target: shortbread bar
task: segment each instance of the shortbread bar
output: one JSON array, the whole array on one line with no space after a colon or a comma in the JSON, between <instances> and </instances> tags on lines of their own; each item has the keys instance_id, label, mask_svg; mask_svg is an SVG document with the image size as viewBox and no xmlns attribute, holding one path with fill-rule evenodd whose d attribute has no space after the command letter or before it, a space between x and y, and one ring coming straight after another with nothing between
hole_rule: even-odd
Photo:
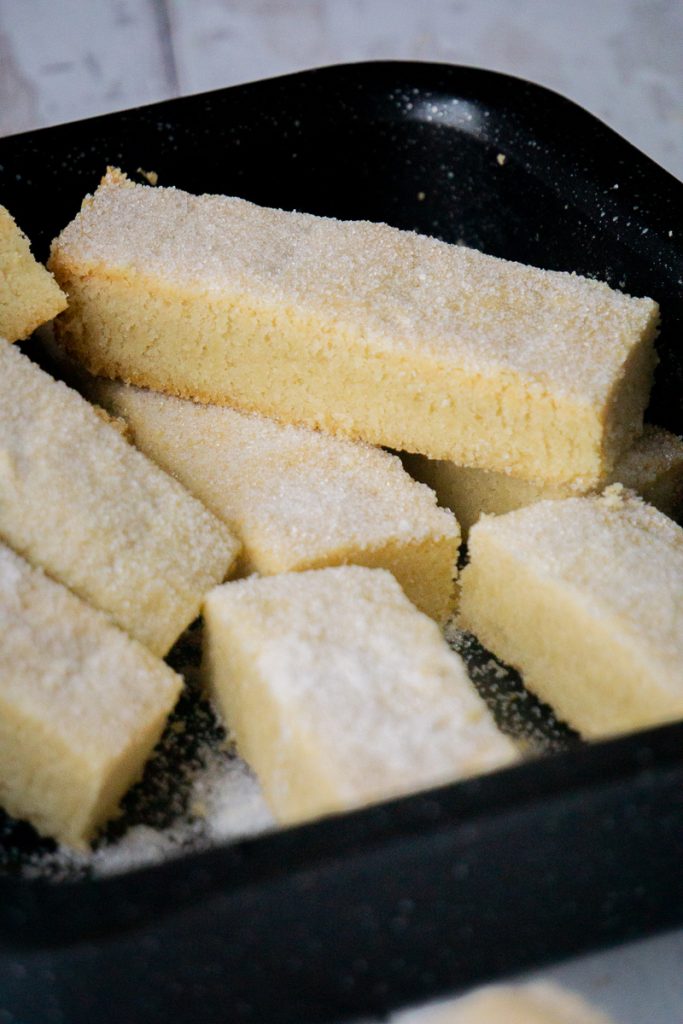
<instances>
[{"instance_id":1,"label":"shortbread bar","mask_svg":"<svg viewBox=\"0 0 683 1024\"><path fill-rule=\"evenodd\" d=\"M161 656L199 612L204 593L225 578L238 553L239 544L226 527L180 485L133 447L76 392L49 376L12 345L0 345L0 536L35 565L39 565L89 603L110 614L113 621Z\"/></svg>"},{"instance_id":2,"label":"shortbread bar","mask_svg":"<svg viewBox=\"0 0 683 1024\"><path fill-rule=\"evenodd\" d=\"M54 317L66 307L66 298L51 274L32 256L29 242L8 211L0 205L0 338L12 342L28 337L38 326Z\"/></svg>"},{"instance_id":3,"label":"shortbread bar","mask_svg":"<svg viewBox=\"0 0 683 1024\"><path fill-rule=\"evenodd\" d=\"M241 753L259 777L267 799L279 821L290 823L358 806L499 767L516 759L516 746L497 729L487 709L470 682L461 659L448 648L436 624L412 606L391 574L384 570L345 566L229 583L210 592L204 606L206 629L205 669L207 681Z\"/></svg>"},{"instance_id":4,"label":"shortbread bar","mask_svg":"<svg viewBox=\"0 0 683 1024\"><path fill-rule=\"evenodd\" d=\"M41 834L83 848L99 826L114 813L123 794L142 772L143 765L158 739L182 686L182 679L146 649L112 624L106 616L30 565L6 546L0 543L0 805L12 815L30 821Z\"/></svg>"},{"instance_id":5,"label":"shortbread bar","mask_svg":"<svg viewBox=\"0 0 683 1024\"><path fill-rule=\"evenodd\" d=\"M501 473L459 466L449 460L431 460L424 456L405 454L403 460L406 469L414 478L433 488L441 505L454 511L465 537L482 514L503 514L541 500L577 496L570 487L526 480ZM672 518L677 519L683 515L683 439L659 427L646 426L642 435L622 458L604 485L619 481Z\"/></svg>"},{"instance_id":6,"label":"shortbread bar","mask_svg":"<svg viewBox=\"0 0 683 1024\"><path fill-rule=\"evenodd\" d=\"M659 307L650 299L633 299L591 279L523 266L382 224L347 222L259 207L240 199L132 184L120 172L110 171L95 195L86 199L80 213L53 243L50 267L69 296L69 307L56 326L61 341L91 372L201 401L224 404L378 444L534 479L591 483L602 479L642 430L642 416L650 390Z\"/></svg>"},{"instance_id":7,"label":"shortbread bar","mask_svg":"<svg viewBox=\"0 0 683 1024\"><path fill-rule=\"evenodd\" d=\"M610 1019L601 1012L588 1005L581 997L563 990L553 983L539 982L525 985L501 985L482 988L462 998L446 1001L421 1009L402 1012L391 1018L391 1024L611 1024Z\"/></svg>"},{"instance_id":8,"label":"shortbread bar","mask_svg":"<svg viewBox=\"0 0 683 1024\"><path fill-rule=\"evenodd\" d=\"M241 572L265 575L349 563L386 568L394 574L414 604L441 622L450 610L460 533L453 514L437 507L432 490L411 480L396 457L379 449L223 407L203 405L84 374L86 393L128 424L133 442L230 526L242 543Z\"/></svg>"},{"instance_id":9,"label":"shortbread bar","mask_svg":"<svg viewBox=\"0 0 683 1024\"><path fill-rule=\"evenodd\" d=\"M470 532L470 563L461 576L461 623L498 656L520 670L526 685L554 708L559 715L586 737L601 737L683 717L683 529L619 485L613 485L601 496L541 502L502 516L482 518Z\"/></svg>"}]
</instances>

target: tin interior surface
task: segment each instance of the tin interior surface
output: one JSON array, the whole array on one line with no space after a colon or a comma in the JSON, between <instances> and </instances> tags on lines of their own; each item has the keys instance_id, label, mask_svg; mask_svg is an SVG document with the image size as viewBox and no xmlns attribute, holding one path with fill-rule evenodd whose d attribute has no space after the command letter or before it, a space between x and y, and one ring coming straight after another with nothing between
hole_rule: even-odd
<instances>
[{"instance_id":1,"label":"tin interior surface","mask_svg":"<svg viewBox=\"0 0 683 1024\"><path fill-rule=\"evenodd\" d=\"M680 843L683 832L683 724L599 744L583 745L470 637L452 637L504 727L527 740L540 756L506 771L342 816L213 848L201 840L169 862L100 879L86 863L52 872L51 846L25 825L0 817L0 1021L164 1021L214 1022L219 1012L236 1021L333 1021L378 1012L683 920ZM345 218L379 220L534 265L593 276L634 295L650 295L661 304L660 362L647 419L683 434L683 248L679 221L683 186L590 115L548 90L499 74L468 68L388 62L320 69L0 140L0 198L28 234L40 258L109 165L157 171L160 185L243 196L261 204ZM196 687L190 687L149 768L101 842L113 844L131 826L165 827L187 813L191 789L178 767L223 742L221 728ZM170 659L179 668L196 668L197 628L178 644Z\"/></svg>"}]
</instances>

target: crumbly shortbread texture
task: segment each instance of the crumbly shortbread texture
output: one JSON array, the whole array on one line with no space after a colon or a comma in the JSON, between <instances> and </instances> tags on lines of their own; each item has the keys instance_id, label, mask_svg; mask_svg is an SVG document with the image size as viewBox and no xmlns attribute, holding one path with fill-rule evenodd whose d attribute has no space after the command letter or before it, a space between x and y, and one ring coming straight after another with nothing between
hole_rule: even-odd
<instances>
[{"instance_id":1,"label":"crumbly shortbread texture","mask_svg":"<svg viewBox=\"0 0 683 1024\"><path fill-rule=\"evenodd\" d=\"M460 533L453 514L437 507L434 492L409 478L396 457L376 448L220 406L200 404L88 375L83 384L87 393L128 424L133 442L230 526L242 543L241 572L265 575L349 563L390 569L415 605L440 622L447 616L452 602Z\"/></svg>"},{"instance_id":2,"label":"crumbly shortbread texture","mask_svg":"<svg viewBox=\"0 0 683 1024\"><path fill-rule=\"evenodd\" d=\"M186 626L198 615L204 593L225 578L238 553L239 544L227 528L181 486L131 445L80 394L45 373L12 345L0 345L0 536L35 565L39 565L89 603L108 613L117 624L158 654L164 655Z\"/></svg>"},{"instance_id":3,"label":"crumbly shortbread texture","mask_svg":"<svg viewBox=\"0 0 683 1024\"><path fill-rule=\"evenodd\" d=\"M121 797L141 773L147 757L157 741L182 687L182 678L83 601L0 543L0 805L15 817L28 820L42 834L81 848L115 811Z\"/></svg>"},{"instance_id":4,"label":"crumbly shortbread texture","mask_svg":"<svg viewBox=\"0 0 683 1024\"><path fill-rule=\"evenodd\" d=\"M54 317L66 308L66 297L57 284L52 274L36 261L31 252L29 242L8 211L0 205L0 338L12 342L26 338L40 325Z\"/></svg>"},{"instance_id":5,"label":"crumbly shortbread texture","mask_svg":"<svg viewBox=\"0 0 683 1024\"><path fill-rule=\"evenodd\" d=\"M502 473L459 466L448 460L431 460L424 456L404 454L403 461L406 469L413 477L434 489L441 505L454 511L465 537L482 514L501 515L541 500L578 496L572 487L525 480ZM670 517L678 520L683 514L683 439L659 427L646 425L643 434L620 460L605 484L620 482Z\"/></svg>"},{"instance_id":6,"label":"crumbly shortbread texture","mask_svg":"<svg viewBox=\"0 0 683 1024\"><path fill-rule=\"evenodd\" d=\"M601 496L541 502L503 516L483 517L471 530L469 541L470 563L461 575L460 622L499 657L520 670L526 685L554 708L558 715L588 738L598 738L683 717L683 529L619 485L613 485Z\"/></svg>"},{"instance_id":7,"label":"crumbly shortbread texture","mask_svg":"<svg viewBox=\"0 0 683 1024\"><path fill-rule=\"evenodd\" d=\"M591 1006L577 995L570 993L551 983L538 982L525 985L502 985L483 988L461 998L442 1002L423 1008L401 1012L391 1018L391 1024L611 1024L611 1019Z\"/></svg>"},{"instance_id":8,"label":"crumbly shortbread texture","mask_svg":"<svg viewBox=\"0 0 683 1024\"><path fill-rule=\"evenodd\" d=\"M461 659L448 648L436 624L413 607L392 575L385 570L346 566L228 583L208 594L204 608L206 628L205 671L207 682L244 757L256 773L274 813L281 822L290 823L348 809L492 769L513 761L518 756L514 743L498 731L489 712L469 680Z\"/></svg>"},{"instance_id":9,"label":"crumbly shortbread texture","mask_svg":"<svg viewBox=\"0 0 683 1024\"><path fill-rule=\"evenodd\" d=\"M651 383L659 307L650 299L633 299L600 283L570 274L538 270L380 224L349 222L259 207L244 200L134 184L111 170L94 196L86 198L80 213L53 243L50 266L69 297L69 308L56 325L61 342L93 373L203 401L223 404L395 448L548 481L600 481L640 432Z\"/></svg>"}]
</instances>

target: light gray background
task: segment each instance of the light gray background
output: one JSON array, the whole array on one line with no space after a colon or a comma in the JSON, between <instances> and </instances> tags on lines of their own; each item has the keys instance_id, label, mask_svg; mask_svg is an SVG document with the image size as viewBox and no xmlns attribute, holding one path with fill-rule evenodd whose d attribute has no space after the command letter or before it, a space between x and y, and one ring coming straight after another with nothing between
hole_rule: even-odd
<instances>
[{"instance_id":1,"label":"light gray background","mask_svg":"<svg viewBox=\"0 0 683 1024\"><path fill-rule=\"evenodd\" d=\"M597 114L677 176L683 178L683 1L675 0L440 0L0 0L0 135L191 92L200 91L327 63L368 59L410 58L480 65L526 77L561 91Z\"/></svg>"},{"instance_id":2,"label":"light gray background","mask_svg":"<svg viewBox=\"0 0 683 1024\"><path fill-rule=\"evenodd\" d=\"M126 0L0 0L0 134L7 134L196 91L200 91L328 63L369 59L410 58L479 65L525 77L557 89L590 110L683 180L683 0L421 0ZM545 973L586 994L625 1024L683 1024L683 931L560 965Z\"/></svg>"}]
</instances>

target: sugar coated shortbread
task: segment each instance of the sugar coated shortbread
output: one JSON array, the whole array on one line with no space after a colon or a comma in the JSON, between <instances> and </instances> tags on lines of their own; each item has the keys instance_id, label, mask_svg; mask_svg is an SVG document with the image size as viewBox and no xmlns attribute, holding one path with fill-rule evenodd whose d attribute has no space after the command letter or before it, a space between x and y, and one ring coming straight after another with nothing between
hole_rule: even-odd
<instances>
[{"instance_id":1,"label":"sugar coated shortbread","mask_svg":"<svg viewBox=\"0 0 683 1024\"><path fill-rule=\"evenodd\" d=\"M147 757L157 741L182 686L182 679L140 644L113 625L109 620L0 542L0 805L15 817L28 819L40 833L81 848L115 811L121 797L140 774Z\"/></svg>"},{"instance_id":2,"label":"sugar coated shortbread","mask_svg":"<svg viewBox=\"0 0 683 1024\"><path fill-rule=\"evenodd\" d=\"M244 200L134 184L112 170L53 244L49 266L69 297L69 307L56 326L61 341L91 372L206 402L221 403L391 447L544 481L601 480L641 431L652 375L659 307L650 299L629 297L595 280L523 266L382 224L349 222L259 207Z\"/></svg>"},{"instance_id":3,"label":"sugar coated shortbread","mask_svg":"<svg viewBox=\"0 0 683 1024\"><path fill-rule=\"evenodd\" d=\"M431 460L424 456L404 454L403 461L409 473L435 490L440 503L454 512L465 536L482 514L503 514L540 500L577 496L571 487L531 481L496 472L459 466L448 460ZM683 439L661 428L647 425L642 435L619 461L606 483L620 482L671 517L677 519L683 515Z\"/></svg>"},{"instance_id":4,"label":"sugar coated shortbread","mask_svg":"<svg viewBox=\"0 0 683 1024\"><path fill-rule=\"evenodd\" d=\"M561 988L553 983L539 982L525 985L502 985L483 988L461 998L442 1002L421 1009L402 1012L391 1018L391 1024L612 1024L611 1020L601 1012L593 1008L580 997Z\"/></svg>"},{"instance_id":5,"label":"sugar coated shortbread","mask_svg":"<svg viewBox=\"0 0 683 1024\"><path fill-rule=\"evenodd\" d=\"M500 731L468 678L462 660L448 648L436 624L412 606L391 574L384 570L347 566L228 583L210 592L205 603L206 642L205 671L208 684L236 738L238 749L258 775L271 807L281 822L296 822L494 769L515 760L517 749Z\"/></svg>"},{"instance_id":6,"label":"sugar coated shortbread","mask_svg":"<svg viewBox=\"0 0 683 1024\"><path fill-rule=\"evenodd\" d=\"M586 737L600 737L683 717L683 528L617 484L600 496L540 502L502 516L483 517L470 531L470 561L462 575L460 622L496 654L520 670L526 685L554 708L557 713Z\"/></svg>"},{"instance_id":7,"label":"sugar coated shortbread","mask_svg":"<svg viewBox=\"0 0 683 1024\"><path fill-rule=\"evenodd\" d=\"M54 317L66 307L66 298L51 274L32 255L29 242L8 211L0 205L0 338L12 342L25 338L40 325Z\"/></svg>"},{"instance_id":8,"label":"sugar coated shortbread","mask_svg":"<svg viewBox=\"0 0 683 1024\"><path fill-rule=\"evenodd\" d=\"M80 394L49 376L12 345L0 345L0 536L32 563L39 565L85 600L108 613L116 623L162 656L198 613L204 593L225 578L238 553L239 544L226 525L211 514L199 501L125 440L115 426L103 419Z\"/></svg>"},{"instance_id":9,"label":"sugar coated shortbread","mask_svg":"<svg viewBox=\"0 0 683 1024\"><path fill-rule=\"evenodd\" d=\"M394 574L413 603L439 621L450 609L460 534L454 515L437 507L434 492L410 478L395 456L369 446L219 406L199 404L84 374L85 391L128 425L133 442L230 526L242 543L241 572L265 575L349 563L386 568Z\"/></svg>"}]
</instances>

